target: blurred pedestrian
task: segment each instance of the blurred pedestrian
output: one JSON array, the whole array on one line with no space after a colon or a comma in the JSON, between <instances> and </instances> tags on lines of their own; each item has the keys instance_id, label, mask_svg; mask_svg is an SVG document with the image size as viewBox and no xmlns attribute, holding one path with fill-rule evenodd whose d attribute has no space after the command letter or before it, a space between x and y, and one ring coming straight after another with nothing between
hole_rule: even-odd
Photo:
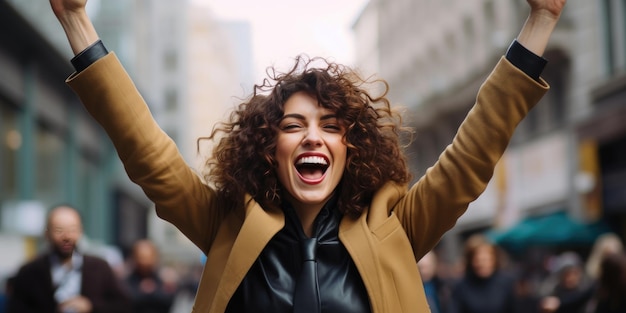
<instances>
[{"instance_id":1,"label":"blurred pedestrian","mask_svg":"<svg viewBox=\"0 0 626 313\"><path fill-rule=\"evenodd\" d=\"M542 298L540 304L542 312L549 313L584 313L587 305L593 294L593 283L585 276L584 267L581 258L576 252L571 251L567 251L560 254L556 259L553 270L556 279L556 283L551 289L548 296ZM552 279L548 277L548 281Z\"/></svg>"},{"instance_id":2,"label":"blurred pedestrian","mask_svg":"<svg viewBox=\"0 0 626 313\"><path fill-rule=\"evenodd\" d=\"M435 252L431 250L419 260L417 264L422 280L426 297L430 308L431 313L442 313L446 312L446 308L450 295L449 283L440 278L438 271L438 265L439 261Z\"/></svg>"},{"instance_id":3,"label":"blurred pedestrian","mask_svg":"<svg viewBox=\"0 0 626 313\"><path fill-rule=\"evenodd\" d=\"M125 282L130 294L134 313L167 313L169 312L177 293L177 283L171 278L164 279L161 271L165 269L159 263L160 258L158 249L152 241L145 239L134 243L131 253L130 266L130 270Z\"/></svg>"},{"instance_id":4,"label":"blurred pedestrian","mask_svg":"<svg viewBox=\"0 0 626 313\"><path fill-rule=\"evenodd\" d=\"M128 174L154 202L159 216L177 226L207 257L194 308L198 312L321 312L378 312L427 311L428 307L416 262L435 245L486 187L518 124L547 91L548 85L539 77L547 61L541 57L565 4L566 0L528 0L529 16L521 31L478 93L476 103L447 149L419 181L409 188L411 177L402 141L405 131L401 114L387 99L387 82L379 81L386 89L380 94L372 94L366 81L351 68L320 58L297 57L294 67L284 73L269 68L270 77L254 88L253 94L236 107L226 122L218 124L210 138L217 140L203 180L186 162L171 139L157 124L144 100L116 57L106 49L85 9L86 0L50 0L53 10L65 32L75 56L72 61L77 72L67 80L88 111L104 128L114 144ZM282 19L278 14L266 19ZM288 14L304 14L305 10Z\"/></svg>"},{"instance_id":5,"label":"blurred pedestrian","mask_svg":"<svg viewBox=\"0 0 626 313\"><path fill-rule=\"evenodd\" d=\"M448 313L513 313L515 306L515 281L513 277L501 269L504 252L481 235L475 235L466 240L464 256L466 264L465 273L461 280L454 285Z\"/></svg>"},{"instance_id":6,"label":"blurred pedestrian","mask_svg":"<svg viewBox=\"0 0 626 313\"><path fill-rule=\"evenodd\" d=\"M585 266L586 273L589 278L593 280L599 279L600 271L600 264L605 256L609 254L620 253L624 252L624 246L622 240L614 233L609 232L599 236L595 241Z\"/></svg>"},{"instance_id":7,"label":"blurred pedestrian","mask_svg":"<svg viewBox=\"0 0 626 313\"><path fill-rule=\"evenodd\" d=\"M511 313L540 313L540 296L537 294L535 280L531 271L522 269L519 274L515 276L515 310Z\"/></svg>"},{"instance_id":8,"label":"blurred pedestrian","mask_svg":"<svg viewBox=\"0 0 626 313\"><path fill-rule=\"evenodd\" d=\"M588 312L597 313L626 313L626 255L622 252L606 253L600 263L600 271L596 286L596 292L593 298L592 303Z\"/></svg>"},{"instance_id":9,"label":"blurred pedestrian","mask_svg":"<svg viewBox=\"0 0 626 313\"><path fill-rule=\"evenodd\" d=\"M4 285L2 289L2 292L0 296L0 313L6 313L7 311L7 304L8 298L12 290L12 280L15 279L11 276L5 278Z\"/></svg>"},{"instance_id":10,"label":"blurred pedestrian","mask_svg":"<svg viewBox=\"0 0 626 313\"><path fill-rule=\"evenodd\" d=\"M119 281L106 261L101 258L84 254L77 250L76 246L83 233L82 222L79 214L74 208L65 205L55 207L49 212L45 232L45 236L49 244L49 250L22 266L11 281L11 290L8 302L8 313L17 313L33 312L42 313L86 313L95 312L120 313L131 312L129 299L123 290Z\"/></svg>"},{"instance_id":11,"label":"blurred pedestrian","mask_svg":"<svg viewBox=\"0 0 626 313\"><path fill-rule=\"evenodd\" d=\"M194 300L196 293L202 274L203 264L205 257L201 257L199 262L193 262L188 265L187 269L179 280L178 291L171 310L172 313L187 312L191 312L193 307Z\"/></svg>"}]
</instances>

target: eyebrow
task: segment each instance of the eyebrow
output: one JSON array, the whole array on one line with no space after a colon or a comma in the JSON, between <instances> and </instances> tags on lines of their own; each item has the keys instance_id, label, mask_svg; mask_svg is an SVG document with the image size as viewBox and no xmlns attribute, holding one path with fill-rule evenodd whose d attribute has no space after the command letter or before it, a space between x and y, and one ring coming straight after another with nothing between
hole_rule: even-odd
<instances>
[{"instance_id":1,"label":"eyebrow","mask_svg":"<svg viewBox=\"0 0 626 313\"><path fill-rule=\"evenodd\" d=\"M292 114L287 114L283 116L280 120L281 121L287 118L294 118L302 120L305 120L305 117L301 114L294 113ZM319 119L322 120L326 120L330 119L337 118L337 115L335 114L326 114L328 115L324 115Z\"/></svg>"}]
</instances>

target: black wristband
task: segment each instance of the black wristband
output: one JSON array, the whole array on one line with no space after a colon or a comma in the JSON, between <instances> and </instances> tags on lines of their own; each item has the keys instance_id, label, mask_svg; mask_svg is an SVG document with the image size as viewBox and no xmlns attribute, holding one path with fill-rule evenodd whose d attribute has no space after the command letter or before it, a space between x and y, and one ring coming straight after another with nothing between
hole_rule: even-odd
<instances>
[{"instance_id":1,"label":"black wristband","mask_svg":"<svg viewBox=\"0 0 626 313\"><path fill-rule=\"evenodd\" d=\"M533 79L538 80L541 74L547 63L547 60L544 58L535 54L523 46L516 40L514 40L509 47L506 53L506 59Z\"/></svg>"},{"instance_id":2,"label":"black wristband","mask_svg":"<svg viewBox=\"0 0 626 313\"><path fill-rule=\"evenodd\" d=\"M92 44L79 53L70 60L75 69L77 73L79 73L98 60L108 54L108 51L104 45L101 40L98 40Z\"/></svg>"}]
</instances>

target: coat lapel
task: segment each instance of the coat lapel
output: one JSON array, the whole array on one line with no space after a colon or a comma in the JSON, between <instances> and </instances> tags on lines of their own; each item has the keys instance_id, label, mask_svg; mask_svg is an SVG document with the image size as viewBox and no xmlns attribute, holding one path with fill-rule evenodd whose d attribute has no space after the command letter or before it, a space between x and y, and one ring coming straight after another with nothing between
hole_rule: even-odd
<instances>
[{"instance_id":1,"label":"coat lapel","mask_svg":"<svg viewBox=\"0 0 626 313\"><path fill-rule=\"evenodd\" d=\"M264 248L275 234L284 227L284 213L279 209L273 209L263 210L257 202L253 201L248 201L246 212L246 217L242 226L239 234L233 245L218 286L214 300L212 304L211 312L221 312L225 311L227 304L245 276Z\"/></svg>"},{"instance_id":2,"label":"coat lapel","mask_svg":"<svg viewBox=\"0 0 626 313\"><path fill-rule=\"evenodd\" d=\"M403 186L392 183L388 183L373 196L371 206L362 213L359 218L355 219L348 216L344 216L340 225L339 233L339 237L351 256L361 276L367 290L373 312L385 312L384 306L385 300L381 292L374 292L379 290L385 284L381 281L380 274L380 264L377 244L378 242L372 230L383 224L389 217L394 206L400 198L404 195Z\"/></svg>"},{"instance_id":3,"label":"coat lapel","mask_svg":"<svg viewBox=\"0 0 626 313\"><path fill-rule=\"evenodd\" d=\"M374 293L373 291L378 290L381 283L379 278L378 267L378 259L373 252L371 233L367 225L365 217L368 212L365 212L357 219L344 216L340 225L339 234L339 238L346 248L353 260L360 274L368 293L373 312L383 312L382 306L383 300L380 293Z\"/></svg>"}]
</instances>

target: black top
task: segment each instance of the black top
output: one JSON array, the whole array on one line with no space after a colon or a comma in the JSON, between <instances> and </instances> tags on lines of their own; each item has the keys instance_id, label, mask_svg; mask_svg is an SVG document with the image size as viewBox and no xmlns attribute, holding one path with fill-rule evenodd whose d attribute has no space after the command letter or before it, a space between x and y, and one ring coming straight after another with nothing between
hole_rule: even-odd
<instances>
[{"instance_id":1,"label":"black top","mask_svg":"<svg viewBox=\"0 0 626 313\"><path fill-rule=\"evenodd\" d=\"M269 243L264 249L247 274L231 299L227 308L226 312L292 312L295 287L303 264L303 253L300 245L307 239L297 216L292 207L288 205L283 208L285 215L285 226ZM347 251L338 238L339 225L342 215L336 207L336 201L331 200L324 207L316 218L314 225L314 234L313 238L317 238L316 258L321 312L370 312L369 299L364 285L355 265Z\"/></svg>"}]
</instances>

